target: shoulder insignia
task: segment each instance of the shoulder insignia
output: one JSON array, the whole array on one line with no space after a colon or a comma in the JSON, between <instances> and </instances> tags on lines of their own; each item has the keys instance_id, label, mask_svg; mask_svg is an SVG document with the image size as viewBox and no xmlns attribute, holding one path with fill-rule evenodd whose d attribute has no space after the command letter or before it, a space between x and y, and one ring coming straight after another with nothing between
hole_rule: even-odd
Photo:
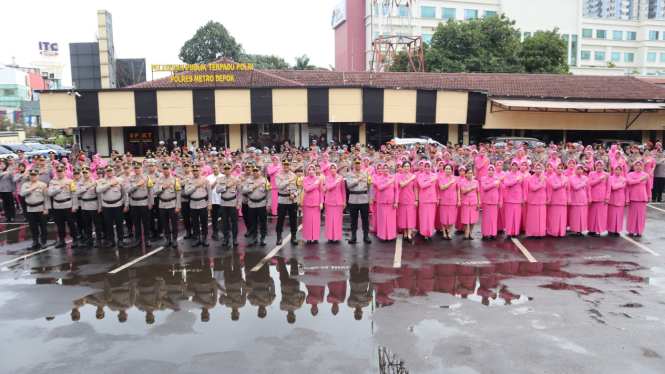
<instances>
[{"instance_id":1,"label":"shoulder insignia","mask_svg":"<svg viewBox=\"0 0 665 374\"><path fill-rule=\"evenodd\" d=\"M150 188L154 186L154 184L151 179L152 178L148 177L147 187Z\"/></svg>"},{"instance_id":2,"label":"shoulder insignia","mask_svg":"<svg viewBox=\"0 0 665 374\"><path fill-rule=\"evenodd\" d=\"M371 175L368 174L367 180L367 184L370 185L374 184L373 183L373 179L372 181Z\"/></svg>"},{"instance_id":3,"label":"shoulder insignia","mask_svg":"<svg viewBox=\"0 0 665 374\"><path fill-rule=\"evenodd\" d=\"M265 187L266 191L271 191L272 188L269 181L266 178L266 185Z\"/></svg>"},{"instance_id":4,"label":"shoulder insignia","mask_svg":"<svg viewBox=\"0 0 665 374\"><path fill-rule=\"evenodd\" d=\"M182 189L180 183L178 179L177 178L174 186L174 188L176 191L180 191Z\"/></svg>"},{"instance_id":5,"label":"shoulder insignia","mask_svg":"<svg viewBox=\"0 0 665 374\"><path fill-rule=\"evenodd\" d=\"M303 184L302 177L298 177L296 181L296 185L298 186L302 186Z\"/></svg>"},{"instance_id":6,"label":"shoulder insignia","mask_svg":"<svg viewBox=\"0 0 665 374\"><path fill-rule=\"evenodd\" d=\"M76 187L75 183L72 181L70 181L70 190L71 192L75 192L77 190Z\"/></svg>"}]
</instances>

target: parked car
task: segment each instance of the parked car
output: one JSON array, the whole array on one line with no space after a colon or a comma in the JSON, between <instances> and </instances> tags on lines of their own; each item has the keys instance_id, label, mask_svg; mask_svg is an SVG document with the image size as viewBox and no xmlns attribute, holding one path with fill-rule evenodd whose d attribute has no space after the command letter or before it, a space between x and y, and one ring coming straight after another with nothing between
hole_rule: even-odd
<instances>
[{"instance_id":1,"label":"parked car","mask_svg":"<svg viewBox=\"0 0 665 374\"><path fill-rule=\"evenodd\" d=\"M18 157L15 153L8 149L4 147L0 146L0 158L6 158L10 156L13 156L16 160Z\"/></svg>"},{"instance_id":2,"label":"parked car","mask_svg":"<svg viewBox=\"0 0 665 374\"><path fill-rule=\"evenodd\" d=\"M534 149L536 143L541 141L535 138L525 137L490 137L482 140L481 142L486 144L489 143L508 142L512 142L516 148L520 146L523 142L527 142L529 145L529 149Z\"/></svg>"},{"instance_id":3,"label":"parked car","mask_svg":"<svg viewBox=\"0 0 665 374\"><path fill-rule=\"evenodd\" d=\"M609 147L613 145L617 144L618 141L621 141L623 147L627 147L632 140L614 139L595 139L590 143L593 144L598 144L603 146L604 147ZM635 143L636 144L640 145L642 141L634 141Z\"/></svg>"},{"instance_id":4,"label":"parked car","mask_svg":"<svg viewBox=\"0 0 665 374\"><path fill-rule=\"evenodd\" d=\"M26 146L35 151L39 152L39 154L43 154L48 157L48 153L51 151L55 151L44 144L36 143L25 143ZM56 159L60 158L57 152L56 153Z\"/></svg>"},{"instance_id":5,"label":"parked car","mask_svg":"<svg viewBox=\"0 0 665 374\"><path fill-rule=\"evenodd\" d=\"M391 144L401 145L408 149L413 146L415 146L415 143L419 143L424 146L425 144L429 144L438 148L443 146L442 144L430 138L395 138L391 140Z\"/></svg>"},{"instance_id":6,"label":"parked car","mask_svg":"<svg viewBox=\"0 0 665 374\"><path fill-rule=\"evenodd\" d=\"M14 153L15 153L20 150L24 153L24 156L26 159L33 156L34 154L38 155L42 154L42 151L38 151L34 150L26 145L21 143L11 143L9 144L2 144L3 147L8 149ZM48 152L47 150L46 155Z\"/></svg>"},{"instance_id":7,"label":"parked car","mask_svg":"<svg viewBox=\"0 0 665 374\"><path fill-rule=\"evenodd\" d=\"M69 157L71 153L71 150L72 149L68 150L58 145L54 144L42 144L45 146L49 148L57 153L59 157L58 156L59 159L63 157Z\"/></svg>"}]
</instances>

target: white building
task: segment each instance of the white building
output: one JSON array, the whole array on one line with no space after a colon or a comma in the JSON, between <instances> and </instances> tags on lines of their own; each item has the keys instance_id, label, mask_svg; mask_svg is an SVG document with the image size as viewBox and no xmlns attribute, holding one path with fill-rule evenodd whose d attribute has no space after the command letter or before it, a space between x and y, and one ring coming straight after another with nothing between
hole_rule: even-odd
<instances>
[{"instance_id":1,"label":"white building","mask_svg":"<svg viewBox=\"0 0 665 374\"><path fill-rule=\"evenodd\" d=\"M532 36L539 30L550 30L556 27L568 45L568 59L573 74L612 74L665 75L665 20L656 19L658 14L662 14L661 7L663 0L463 0L422 0L413 2L418 6L380 7L375 5L373 0L365 0L366 8L365 24L366 32L366 69L369 69L372 56L371 40L379 35L422 35L424 43L430 41L439 23L445 23L448 19L465 20L502 14L516 21L516 27L520 29L522 39ZM613 3L620 7L619 18L634 7L633 2L638 2L636 11L640 14L650 11L655 17L639 19L626 19L591 17L584 16L590 3ZM607 11L617 11L610 6ZM613 64L617 68L607 68Z\"/></svg>"}]
</instances>

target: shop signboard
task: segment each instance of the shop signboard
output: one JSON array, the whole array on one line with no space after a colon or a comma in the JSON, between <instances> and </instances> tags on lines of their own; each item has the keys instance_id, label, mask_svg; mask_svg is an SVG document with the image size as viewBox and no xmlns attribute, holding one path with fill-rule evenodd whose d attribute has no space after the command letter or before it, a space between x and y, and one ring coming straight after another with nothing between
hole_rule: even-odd
<instances>
[{"instance_id":1,"label":"shop signboard","mask_svg":"<svg viewBox=\"0 0 665 374\"><path fill-rule=\"evenodd\" d=\"M346 21L346 0L342 0L341 2L336 5L332 13L332 18L331 22L332 30L336 28L341 24Z\"/></svg>"}]
</instances>

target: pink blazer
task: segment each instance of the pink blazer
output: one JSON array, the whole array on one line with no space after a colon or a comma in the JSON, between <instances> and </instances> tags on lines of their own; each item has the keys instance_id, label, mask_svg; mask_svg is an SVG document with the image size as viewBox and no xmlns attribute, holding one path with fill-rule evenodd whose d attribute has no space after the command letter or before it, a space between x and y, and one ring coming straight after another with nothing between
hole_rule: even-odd
<instances>
[{"instance_id":1,"label":"pink blazer","mask_svg":"<svg viewBox=\"0 0 665 374\"><path fill-rule=\"evenodd\" d=\"M314 184L318 180L320 183L320 178L317 177L313 178L304 178L303 182L305 191L303 199L303 206L317 206L324 202L323 187L322 183Z\"/></svg>"},{"instance_id":2,"label":"pink blazer","mask_svg":"<svg viewBox=\"0 0 665 374\"><path fill-rule=\"evenodd\" d=\"M378 181L374 179L375 197L377 203L385 204L389 204L399 202L398 198L399 196L399 187L397 179L397 176L390 175L386 176L385 173ZM391 179L393 179L393 183L389 183Z\"/></svg>"},{"instance_id":3,"label":"pink blazer","mask_svg":"<svg viewBox=\"0 0 665 374\"><path fill-rule=\"evenodd\" d=\"M399 189L399 194L398 198L399 203L406 204L415 204L415 194L414 189L416 185L416 180L414 180L402 188L401 186ZM409 174L408 177L404 174L399 174L396 178L396 182L401 183L410 178L413 174Z\"/></svg>"},{"instance_id":4,"label":"pink blazer","mask_svg":"<svg viewBox=\"0 0 665 374\"><path fill-rule=\"evenodd\" d=\"M437 191L440 202L440 205L457 205L457 191L458 179L452 174L449 179L444 175L439 176L437 183ZM452 181L454 182L445 190L441 191L441 187L447 184Z\"/></svg>"},{"instance_id":5,"label":"pink blazer","mask_svg":"<svg viewBox=\"0 0 665 374\"><path fill-rule=\"evenodd\" d=\"M344 179L338 174L327 176L325 180L326 193L325 196L325 204L328 206L342 206L346 201L346 193L344 185ZM342 182L337 182L338 177Z\"/></svg>"},{"instance_id":6,"label":"pink blazer","mask_svg":"<svg viewBox=\"0 0 665 374\"><path fill-rule=\"evenodd\" d=\"M478 205L478 198L477 194L478 190L476 189L466 194L460 193L462 205ZM469 181L465 179L458 183L460 190L467 189L473 186L479 186L478 180Z\"/></svg>"},{"instance_id":7,"label":"pink blazer","mask_svg":"<svg viewBox=\"0 0 665 374\"><path fill-rule=\"evenodd\" d=\"M548 179L547 184L546 201L553 205L566 205L570 198L570 194L569 185L563 183L563 180L568 178L564 176L559 176L557 173Z\"/></svg>"},{"instance_id":8,"label":"pink blazer","mask_svg":"<svg viewBox=\"0 0 665 374\"><path fill-rule=\"evenodd\" d=\"M483 192L481 198L483 204L503 204L503 198L502 183L496 184L495 182L500 179L495 176L491 176L487 175L481 179L480 185Z\"/></svg>"},{"instance_id":9,"label":"pink blazer","mask_svg":"<svg viewBox=\"0 0 665 374\"><path fill-rule=\"evenodd\" d=\"M609 179L607 192L606 199L608 199L610 205L617 206L625 206L626 201L628 201L628 189L627 184L625 180L622 182L623 177L611 176Z\"/></svg>"},{"instance_id":10,"label":"pink blazer","mask_svg":"<svg viewBox=\"0 0 665 374\"><path fill-rule=\"evenodd\" d=\"M651 196L651 192L649 188L647 183L649 179L640 182L640 178L648 174L642 171L643 172L633 172L629 173L626 179L629 186L628 197L629 201L643 202L647 202Z\"/></svg>"},{"instance_id":11,"label":"pink blazer","mask_svg":"<svg viewBox=\"0 0 665 374\"><path fill-rule=\"evenodd\" d=\"M528 204L533 205L542 205L546 204L547 200L547 179L544 174L539 175L535 174L527 179L527 189L528 191L526 200ZM545 178L545 182L541 182L542 178Z\"/></svg>"},{"instance_id":12,"label":"pink blazer","mask_svg":"<svg viewBox=\"0 0 665 374\"><path fill-rule=\"evenodd\" d=\"M504 202L509 203L521 203L524 201L523 190L524 179L518 181L516 176L523 176L519 171L515 173L511 172L505 174L504 179L504 185L506 189L505 191Z\"/></svg>"},{"instance_id":13,"label":"pink blazer","mask_svg":"<svg viewBox=\"0 0 665 374\"><path fill-rule=\"evenodd\" d=\"M419 189L419 202L424 203L436 203L438 199L438 195L436 191L436 181L437 177L436 174L423 172L416 179L418 183ZM434 177L435 181L431 182Z\"/></svg>"},{"instance_id":14,"label":"pink blazer","mask_svg":"<svg viewBox=\"0 0 665 374\"><path fill-rule=\"evenodd\" d=\"M600 172L594 171L589 173L589 177L590 195L592 202L604 202L608 196L609 182L609 173L602 171ZM607 179L601 179L602 176L607 176Z\"/></svg>"},{"instance_id":15,"label":"pink blazer","mask_svg":"<svg viewBox=\"0 0 665 374\"><path fill-rule=\"evenodd\" d=\"M569 180L570 188L570 197L569 202L573 205L588 205L590 198L590 190L588 184L584 183L589 178L583 176L572 175Z\"/></svg>"}]
</instances>

